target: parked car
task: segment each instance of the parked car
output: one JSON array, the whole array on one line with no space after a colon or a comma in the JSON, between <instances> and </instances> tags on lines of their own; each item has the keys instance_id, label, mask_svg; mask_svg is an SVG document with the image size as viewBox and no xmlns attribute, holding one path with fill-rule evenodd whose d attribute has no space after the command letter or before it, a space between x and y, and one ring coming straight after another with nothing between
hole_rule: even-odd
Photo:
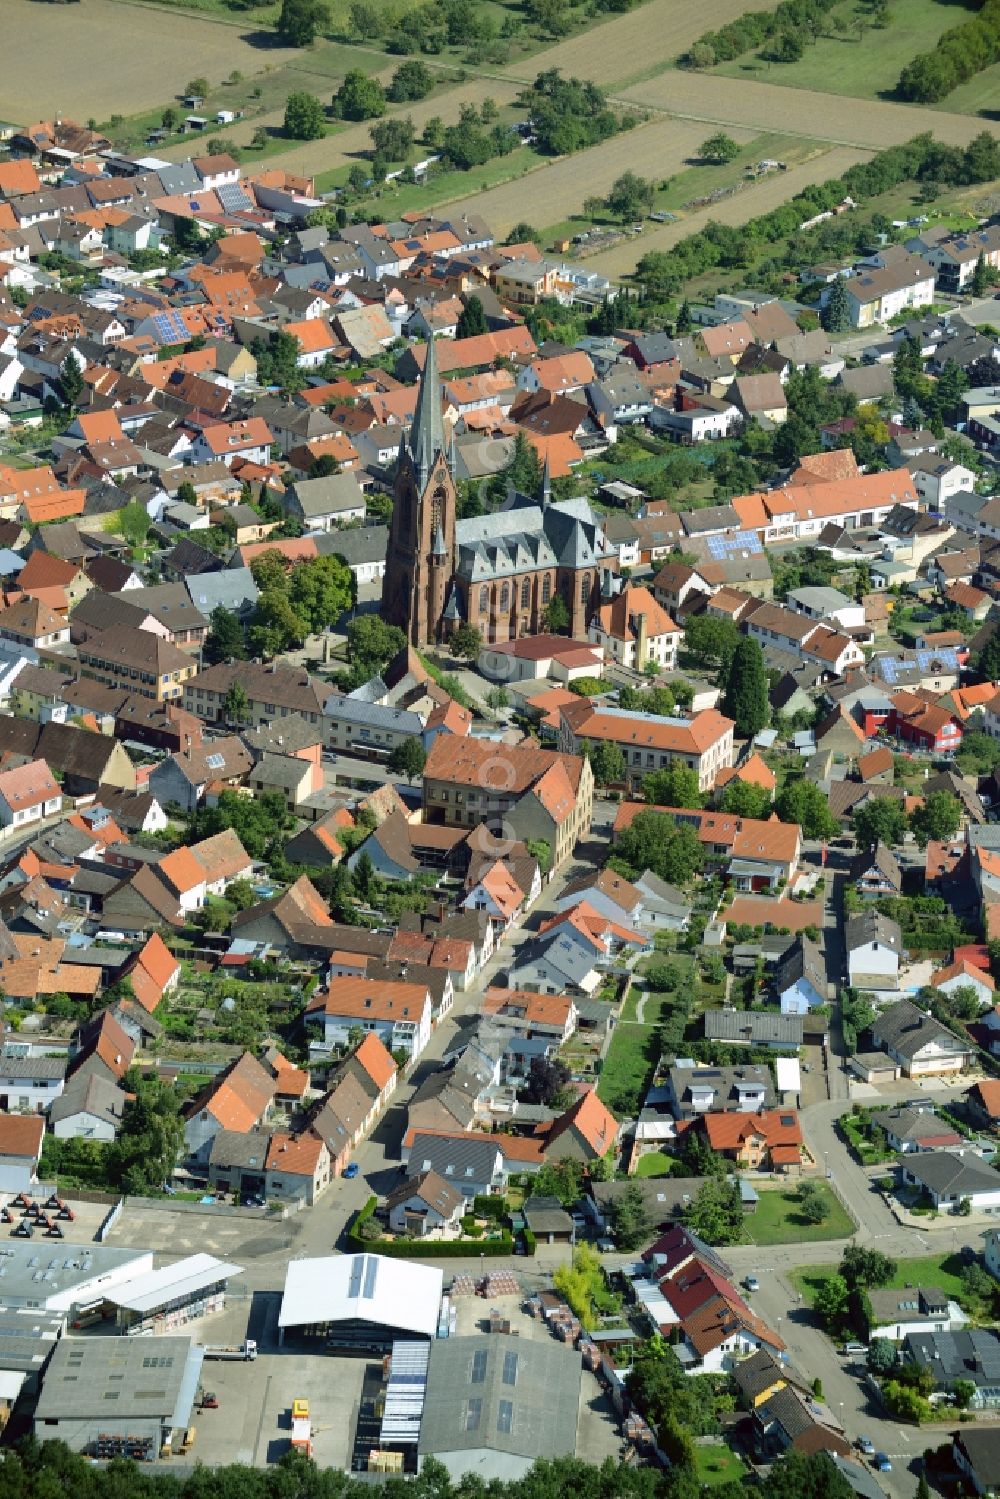
<instances>
[{"instance_id":1,"label":"parked car","mask_svg":"<svg viewBox=\"0 0 1000 1499\"><path fill-rule=\"evenodd\" d=\"M345 1168L342 1174L347 1179L353 1179L358 1176L360 1168L356 1162L350 1162Z\"/></svg>"},{"instance_id":2,"label":"parked car","mask_svg":"<svg viewBox=\"0 0 1000 1499\"><path fill-rule=\"evenodd\" d=\"M888 1455L884 1453L877 1453L875 1457L875 1465L878 1471L883 1472L892 1472L892 1464Z\"/></svg>"},{"instance_id":3,"label":"parked car","mask_svg":"<svg viewBox=\"0 0 1000 1499\"><path fill-rule=\"evenodd\" d=\"M850 1341L845 1344L842 1351L844 1356L865 1356L867 1352L866 1346L856 1341Z\"/></svg>"},{"instance_id":4,"label":"parked car","mask_svg":"<svg viewBox=\"0 0 1000 1499\"><path fill-rule=\"evenodd\" d=\"M760 1289L760 1284L758 1278L753 1275L748 1275L743 1282L745 1290L750 1293L758 1292Z\"/></svg>"},{"instance_id":5,"label":"parked car","mask_svg":"<svg viewBox=\"0 0 1000 1499\"><path fill-rule=\"evenodd\" d=\"M858 1448L862 1454L869 1457L875 1455L875 1450L874 1445L869 1437L865 1436L860 1436L857 1440L857 1444Z\"/></svg>"}]
</instances>

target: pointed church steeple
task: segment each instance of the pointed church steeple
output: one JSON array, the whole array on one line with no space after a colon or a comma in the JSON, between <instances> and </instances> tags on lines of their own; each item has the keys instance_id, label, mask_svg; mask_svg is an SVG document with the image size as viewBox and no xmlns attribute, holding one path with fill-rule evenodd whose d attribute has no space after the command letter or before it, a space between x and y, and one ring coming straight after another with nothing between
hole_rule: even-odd
<instances>
[{"instance_id":1,"label":"pointed church steeple","mask_svg":"<svg viewBox=\"0 0 1000 1499\"><path fill-rule=\"evenodd\" d=\"M421 379L411 432L411 452L422 486L426 482L437 455L446 451L441 403L440 380L438 370L435 339L432 335L428 343L426 360Z\"/></svg>"}]
</instances>

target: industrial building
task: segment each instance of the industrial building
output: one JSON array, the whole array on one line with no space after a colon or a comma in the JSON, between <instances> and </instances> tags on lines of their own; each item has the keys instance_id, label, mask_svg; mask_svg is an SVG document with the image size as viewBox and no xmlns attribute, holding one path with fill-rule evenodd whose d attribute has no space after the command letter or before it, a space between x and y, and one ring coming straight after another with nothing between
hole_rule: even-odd
<instances>
[{"instance_id":1,"label":"industrial building","mask_svg":"<svg viewBox=\"0 0 1000 1499\"><path fill-rule=\"evenodd\" d=\"M202 1369L203 1350L186 1337L165 1336L154 1339L98 1337L62 1339L56 1347L43 1380L34 1420L34 1435L38 1440L61 1439L73 1450L104 1458L121 1455L154 1460L175 1431L184 1432L190 1425Z\"/></svg>"},{"instance_id":2,"label":"industrial building","mask_svg":"<svg viewBox=\"0 0 1000 1499\"><path fill-rule=\"evenodd\" d=\"M191 1321L223 1309L227 1282L234 1275L241 1273L242 1267L203 1253L194 1255L130 1280L123 1286L110 1292L105 1299L115 1310L116 1324L120 1330L132 1335L148 1332L162 1333L181 1329Z\"/></svg>"},{"instance_id":3,"label":"industrial building","mask_svg":"<svg viewBox=\"0 0 1000 1499\"><path fill-rule=\"evenodd\" d=\"M582 1358L576 1349L555 1341L524 1339L507 1334L486 1334L436 1340L430 1347L418 1444L419 1462L431 1456L441 1461L455 1481L470 1473L482 1479L507 1481L522 1478L536 1460L575 1454L582 1383Z\"/></svg>"},{"instance_id":4,"label":"industrial building","mask_svg":"<svg viewBox=\"0 0 1000 1499\"><path fill-rule=\"evenodd\" d=\"M41 1242L8 1240L0 1244L0 1314L7 1309L15 1308L62 1313L100 1303L117 1287L152 1270L154 1251L106 1247L96 1244L75 1245L51 1240Z\"/></svg>"},{"instance_id":5,"label":"industrial building","mask_svg":"<svg viewBox=\"0 0 1000 1499\"><path fill-rule=\"evenodd\" d=\"M66 1320L61 1313L48 1313L24 1307L16 1308L0 1307L0 1371L27 1378L29 1390L33 1390L57 1342L65 1330Z\"/></svg>"},{"instance_id":6,"label":"industrial building","mask_svg":"<svg viewBox=\"0 0 1000 1499\"><path fill-rule=\"evenodd\" d=\"M351 1352L388 1352L396 1339L435 1338L442 1298L443 1274L438 1268L363 1253L289 1262L279 1316L280 1341L322 1339L329 1348Z\"/></svg>"}]
</instances>

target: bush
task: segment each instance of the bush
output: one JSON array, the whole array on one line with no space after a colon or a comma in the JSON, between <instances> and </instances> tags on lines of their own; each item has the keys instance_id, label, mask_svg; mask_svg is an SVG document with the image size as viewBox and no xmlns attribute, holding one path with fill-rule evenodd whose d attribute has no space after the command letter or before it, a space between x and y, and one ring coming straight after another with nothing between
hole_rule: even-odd
<instances>
[{"instance_id":1,"label":"bush","mask_svg":"<svg viewBox=\"0 0 1000 1499\"><path fill-rule=\"evenodd\" d=\"M526 1253L529 1256L535 1256L537 1245L537 1240L535 1234L528 1228L524 1228L522 1236Z\"/></svg>"}]
</instances>

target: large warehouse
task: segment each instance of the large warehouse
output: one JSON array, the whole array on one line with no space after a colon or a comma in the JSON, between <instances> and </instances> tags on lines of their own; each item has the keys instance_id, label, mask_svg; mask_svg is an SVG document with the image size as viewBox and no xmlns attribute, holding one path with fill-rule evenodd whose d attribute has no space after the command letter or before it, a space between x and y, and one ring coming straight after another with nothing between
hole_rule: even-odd
<instances>
[{"instance_id":1,"label":"large warehouse","mask_svg":"<svg viewBox=\"0 0 1000 1499\"><path fill-rule=\"evenodd\" d=\"M0 1307L37 1309L53 1312L69 1312L74 1308L100 1302L116 1287L152 1270L153 1251L111 1248L95 1244L76 1245L52 1240L41 1242L8 1240L0 1244Z\"/></svg>"},{"instance_id":2,"label":"large warehouse","mask_svg":"<svg viewBox=\"0 0 1000 1499\"><path fill-rule=\"evenodd\" d=\"M121 1454L143 1458L156 1458L169 1434L189 1428L201 1374L203 1350L186 1337L166 1336L155 1338L63 1338L57 1346L44 1376L34 1420L34 1434L38 1440L62 1439L75 1451L103 1458Z\"/></svg>"},{"instance_id":3,"label":"large warehouse","mask_svg":"<svg viewBox=\"0 0 1000 1499\"><path fill-rule=\"evenodd\" d=\"M431 1456L441 1461L456 1481L469 1472L485 1480L522 1478L536 1460L575 1454L582 1381L582 1361L579 1352L560 1342L493 1334L442 1339L431 1343L418 1445L419 1461Z\"/></svg>"},{"instance_id":4,"label":"large warehouse","mask_svg":"<svg viewBox=\"0 0 1000 1499\"><path fill-rule=\"evenodd\" d=\"M292 1261L288 1265L279 1319L280 1341L321 1339L330 1347L345 1351L388 1352L396 1339L434 1338L437 1329L444 1277L440 1269L371 1254L358 1254Z\"/></svg>"}]
</instances>

